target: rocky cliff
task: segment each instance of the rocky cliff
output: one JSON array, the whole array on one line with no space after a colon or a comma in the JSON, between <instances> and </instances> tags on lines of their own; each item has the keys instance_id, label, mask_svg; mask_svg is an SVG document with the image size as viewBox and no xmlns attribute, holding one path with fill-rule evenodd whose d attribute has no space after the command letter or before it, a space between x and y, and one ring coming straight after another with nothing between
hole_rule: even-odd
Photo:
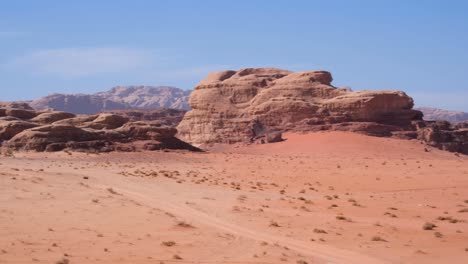
<instances>
[{"instance_id":1,"label":"rocky cliff","mask_svg":"<svg viewBox=\"0 0 468 264\"><path fill-rule=\"evenodd\" d=\"M92 114L105 111L129 109L155 109L162 108L185 109L189 109L188 100L190 92L175 87L161 86L156 87L150 86L117 86L106 92L102 92L94 94L54 94L34 100L29 104L35 109L40 110L49 109L59 111L64 111L79 114Z\"/></svg>"},{"instance_id":2,"label":"rocky cliff","mask_svg":"<svg viewBox=\"0 0 468 264\"><path fill-rule=\"evenodd\" d=\"M465 140L468 131L423 121L421 112L413 109L413 99L401 91L365 91L353 92L343 88L337 88L332 85L332 75L325 71L294 72L272 68L249 68L236 71L226 71L211 73L196 86L188 101L192 109L184 117L178 128L178 137L193 144L199 145L217 143L253 142L259 140L265 142L281 140L281 131L303 131L340 130L357 132L377 136L394 136L402 138L417 138L434 146L453 151L468 153L468 144Z\"/></svg>"}]
</instances>

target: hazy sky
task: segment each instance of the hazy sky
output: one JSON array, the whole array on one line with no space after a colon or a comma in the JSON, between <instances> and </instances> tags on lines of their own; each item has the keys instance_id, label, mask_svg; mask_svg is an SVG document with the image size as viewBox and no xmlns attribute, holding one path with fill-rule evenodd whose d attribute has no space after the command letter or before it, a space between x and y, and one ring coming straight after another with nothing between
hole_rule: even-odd
<instances>
[{"instance_id":1,"label":"hazy sky","mask_svg":"<svg viewBox=\"0 0 468 264\"><path fill-rule=\"evenodd\" d=\"M345 0L341 1L285 0L212 1L204 0L182 1L173 0L167 1L117 1L45 1L0 1L0 100L31 99L55 92L66 93L88 93L106 90L113 86L134 84L157 85L171 85L190 90L210 71L267 66L298 70L322 69L332 71L335 86L350 86L353 90L372 89L400 89L414 97L417 105L468 111L468 1L408 1Z\"/></svg>"}]
</instances>

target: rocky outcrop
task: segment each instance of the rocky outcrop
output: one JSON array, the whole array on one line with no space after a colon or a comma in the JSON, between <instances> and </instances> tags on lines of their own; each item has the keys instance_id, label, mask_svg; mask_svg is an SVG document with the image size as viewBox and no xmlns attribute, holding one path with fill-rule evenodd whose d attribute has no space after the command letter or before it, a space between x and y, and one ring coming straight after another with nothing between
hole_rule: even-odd
<instances>
[{"instance_id":1,"label":"rocky outcrop","mask_svg":"<svg viewBox=\"0 0 468 264\"><path fill-rule=\"evenodd\" d=\"M117 86L108 91L92 94L54 94L34 100L30 103L32 107L38 110L53 110L69 112L77 114L92 114L106 111L132 109L158 109L163 108L188 109L188 98L191 91L185 91L181 89L173 87L161 86L156 87L150 86Z\"/></svg>"},{"instance_id":2,"label":"rocky outcrop","mask_svg":"<svg viewBox=\"0 0 468 264\"><path fill-rule=\"evenodd\" d=\"M452 111L434 108L426 107L421 107L416 109L424 113L424 120L431 121L447 121L454 124L457 123L461 122L468 121L468 113L463 112L459 111Z\"/></svg>"},{"instance_id":3,"label":"rocky outcrop","mask_svg":"<svg viewBox=\"0 0 468 264\"><path fill-rule=\"evenodd\" d=\"M2 148L18 150L51 151L58 151L66 149L94 152L125 151L169 149L183 149L195 151L200 150L174 137L177 131L173 126L166 126L157 120L149 121L132 121L124 115L105 113L97 115L83 115L77 116L71 113L50 111L42 112L37 112L33 110L10 108L0 108L0 112L5 116L0 117L0 140Z\"/></svg>"},{"instance_id":4,"label":"rocky outcrop","mask_svg":"<svg viewBox=\"0 0 468 264\"><path fill-rule=\"evenodd\" d=\"M422 118L421 112L412 109L414 101L402 91L368 91L352 92L346 89L338 88L331 85L332 77L330 73L325 71L295 72L271 68L249 69L235 71L228 71L213 73L195 87L189 100L192 110L187 113L178 127L179 137L194 144L248 142L270 131L298 130L303 131L334 129L367 132L374 135L386 135L394 131L408 129L411 125L412 120L418 120Z\"/></svg>"},{"instance_id":5,"label":"rocky outcrop","mask_svg":"<svg viewBox=\"0 0 468 264\"><path fill-rule=\"evenodd\" d=\"M107 111L106 113L116 114L127 118L132 121L156 121L163 125L175 127L180 123L184 116L187 111L180 109L155 109L151 110L123 110Z\"/></svg>"},{"instance_id":6,"label":"rocky outcrop","mask_svg":"<svg viewBox=\"0 0 468 264\"><path fill-rule=\"evenodd\" d=\"M462 153L468 155L468 124L466 127L464 123L460 123L460 125L452 125L447 121L428 121L422 122L414 122L418 132L417 135L420 140L431 146L441 149L453 152L457 152Z\"/></svg>"},{"instance_id":7,"label":"rocky outcrop","mask_svg":"<svg viewBox=\"0 0 468 264\"><path fill-rule=\"evenodd\" d=\"M178 127L178 137L193 144L200 145L215 143L257 142L264 143L281 140L281 131L314 131L331 130L350 131L375 136L390 136L408 139L418 139L429 145L443 149L468 154L467 145L466 129L459 126L442 125L438 123L422 121L423 113L413 109L413 99L401 91L363 91L353 92L347 89L333 87L331 73L324 71L296 72L272 68L248 68L235 71L227 71L212 73L197 85L191 95L189 101L192 110L186 114Z\"/></svg>"}]
</instances>

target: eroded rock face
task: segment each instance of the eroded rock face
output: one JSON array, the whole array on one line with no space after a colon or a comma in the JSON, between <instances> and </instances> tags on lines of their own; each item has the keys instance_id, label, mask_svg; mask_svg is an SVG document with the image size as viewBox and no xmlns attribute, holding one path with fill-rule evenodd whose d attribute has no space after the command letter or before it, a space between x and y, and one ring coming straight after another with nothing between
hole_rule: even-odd
<instances>
[{"instance_id":1,"label":"eroded rock face","mask_svg":"<svg viewBox=\"0 0 468 264\"><path fill-rule=\"evenodd\" d=\"M50 151L58 151L66 149L95 152L124 151L171 149L183 149L195 151L200 150L176 138L177 130L172 126L166 126L157 120L151 121L132 121L124 115L105 113L97 115L83 115L77 116L71 113L50 111L38 112L25 108L9 108L0 108L0 114L4 115L0 119L0 142L3 148L19 150ZM164 111L158 113L163 116Z\"/></svg>"},{"instance_id":2,"label":"eroded rock face","mask_svg":"<svg viewBox=\"0 0 468 264\"><path fill-rule=\"evenodd\" d=\"M178 137L193 144L249 142L272 131L280 131L291 130L308 131L332 129L356 131L369 134L385 136L394 131L410 129L414 120L422 120L422 113L412 109L414 100L401 91L368 91L352 92L346 89L338 88L331 85L332 77L330 73L325 71L295 72L272 68L264 68L254 69L250 68L236 71L226 71L209 74L207 78L197 85L191 95L189 101L192 110L188 112L178 127Z\"/></svg>"}]
</instances>

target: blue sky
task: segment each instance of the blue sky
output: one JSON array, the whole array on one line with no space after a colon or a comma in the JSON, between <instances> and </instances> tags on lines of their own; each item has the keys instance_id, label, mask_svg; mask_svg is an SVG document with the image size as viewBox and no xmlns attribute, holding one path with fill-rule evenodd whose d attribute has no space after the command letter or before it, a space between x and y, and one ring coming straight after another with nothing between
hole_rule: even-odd
<instances>
[{"instance_id":1,"label":"blue sky","mask_svg":"<svg viewBox=\"0 0 468 264\"><path fill-rule=\"evenodd\" d=\"M0 100L19 100L36 98L53 92L70 93L89 93L106 90L113 86L134 84L157 85L171 85L190 90L210 71L267 66L298 70L322 69L332 71L335 86L348 86L355 90L370 89L374 90L391 89L404 90L415 99L417 105L468 111L468 1L384 1L335 0L327 1L300 0L200 1L137 1L46 1L0 1Z\"/></svg>"}]
</instances>

